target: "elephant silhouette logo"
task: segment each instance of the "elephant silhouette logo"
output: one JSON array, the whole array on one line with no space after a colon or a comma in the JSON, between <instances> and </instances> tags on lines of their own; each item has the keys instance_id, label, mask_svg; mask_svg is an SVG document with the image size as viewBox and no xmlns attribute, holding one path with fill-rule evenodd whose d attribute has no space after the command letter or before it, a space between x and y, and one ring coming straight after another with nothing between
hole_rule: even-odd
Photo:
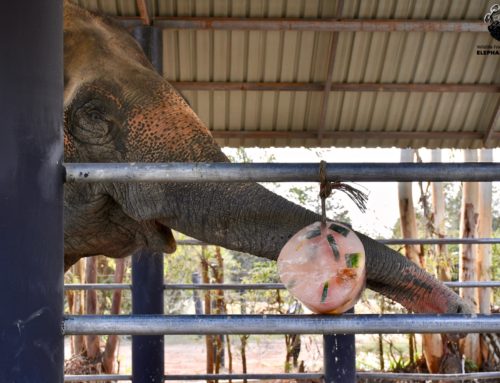
<instances>
[{"instance_id":1,"label":"elephant silhouette logo","mask_svg":"<svg viewBox=\"0 0 500 383\"><path fill-rule=\"evenodd\" d=\"M499 41L500 41L500 4L494 4L490 9L490 10L484 17L484 22L488 24L488 30L493 38Z\"/></svg>"}]
</instances>

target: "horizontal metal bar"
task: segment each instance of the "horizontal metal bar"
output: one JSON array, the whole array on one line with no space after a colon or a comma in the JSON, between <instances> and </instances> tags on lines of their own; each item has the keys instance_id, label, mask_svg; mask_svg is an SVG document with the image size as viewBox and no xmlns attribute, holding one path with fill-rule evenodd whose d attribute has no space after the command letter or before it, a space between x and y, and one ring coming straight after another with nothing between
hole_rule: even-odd
<instances>
[{"instance_id":1,"label":"horizontal metal bar","mask_svg":"<svg viewBox=\"0 0 500 383\"><path fill-rule=\"evenodd\" d=\"M436 374L414 373L390 373L368 372L357 372L357 377L364 379L372 379L395 380L413 381L417 380L428 381L437 381L441 380L454 381L459 381L475 379L476 380L487 380L500 378L500 372L478 372L472 373L450 374Z\"/></svg>"},{"instance_id":2,"label":"horizontal metal bar","mask_svg":"<svg viewBox=\"0 0 500 383\"><path fill-rule=\"evenodd\" d=\"M356 32L360 31L373 32L393 32L397 31L410 32L487 32L487 28L482 21L474 20L426 20L404 19L339 19L268 18L202 17L154 17L151 22L153 26L166 29L243 30L321 31L332 32ZM141 17L110 15L125 27L129 28L143 24Z\"/></svg>"},{"instance_id":3,"label":"horizontal metal bar","mask_svg":"<svg viewBox=\"0 0 500 383\"><path fill-rule=\"evenodd\" d=\"M71 382L92 381L121 381L132 380L132 375L114 374L90 374L86 375L64 375L64 382Z\"/></svg>"},{"instance_id":4,"label":"horizontal metal bar","mask_svg":"<svg viewBox=\"0 0 500 383\"><path fill-rule=\"evenodd\" d=\"M248 284L229 283L227 284L217 284L165 284L164 287L167 290L267 290L286 289L284 285L280 283L270 283ZM454 288L496 288L500 287L500 281L469 281L467 282L443 282L446 286Z\"/></svg>"},{"instance_id":5,"label":"horizontal metal bar","mask_svg":"<svg viewBox=\"0 0 500 383\"><path fill-rule=\"evenodd\" d=\"M395 239L377 239L378 242L388 245L404 245L408 244L415 245L451 244L500 244L500 238L438 238L416 239L403 239L397 238ZM204 242L198 240L192 239L187 239L183 240L176 240L177 245L186 246L196 246L211 245Z\"/></svg>"},{"instance_id":6,"label":"horizontal metal bar","mask_svg":"<svg viewBox=\"0 0 500 383\"><path fill-rule=\"evenodd\" d=\"M234 283L229 284L164 284L164 289L167 290L264 290L285 289L284 285L280 283L241 284ZM84 283L82 284L65 284L64 287L65 291L82 290L129 290L132 288L132 284L104 283Z\"/></svg>"},{"instance_id":7,"label":"horizontal metal bar","mask_svg":"<svg viewBox=\"0 0 500 383\"><path fill-rule=\"evenodd\" d=\"M172 29L221 30L261 30L304 31L343 32L356 32L360 31L369 32L488 32L484 22L476 20L425 20L403 19L345 19L341 20L335 19L274 18L246 18L224 17L156 17L153 21L153 25L161 28Z\"/></svg>"},{"instance_id":8,"label":"horizontal metal bar","mask_svg":"<svg viewBox=\"0 0 500 383\"><path fill-rule=\"evenodd\" d=\"M230 380L228 379L237 380L269 380L273 379L300 380L322 379L323 375L322 373L271 373L267 374L263 373L257 373L239 374L234 373L230 374L202 374L196 375L192 374L180 375L165 375L165 381L199 380Z\"/></svg>"},{"instance_id":9,"label":"horizontal metal bar","mask_svg":"<svg viewBox=\"0 0 500 383\"><path fill-rule=\"evenodd\" d=\"M487 133L478 131L432 131L428 132L416 131L371 131L367 128L359 128L351 131L339 130L327 130L322 133L325 139L332 140L354 140L358 142L369 140L377 140L378 143L387 140L485 140ZM319 130L310 129L297 131L285 130L238 130L240 128L232 130L212 130L211 132L214 138L219 139L289 139L317 139ZM492 132L490 136L491 141L500 139L500 132ZM327 146L333 145L329 140ZM321 141L317 144L321 146Z\"/></svg>"},{"instance_id":10,"label":"horizontal metal bar","mask_svg":"<svg viewBox=\"0 0 500 383\"><path fill-rule=\"evenodd\" d=\"M483 372L456 374L436 374L414 373L394 373L372 372L357 372L356 374L358 379L374 379L397 380L416 380L435 381L444 379L457 381L467 379L485 380L500 379L500 372ZM253 380L276 379L287 379L304 380L321 379L324 375L320 373L304 373L286 374L215 374L183 375L167 375L164 377L165 381L192 380L217 380L242 379ZM64 382L89 381L123 381L132 379L131 375L112 374L98 375L95 374L91 375L65 375Z\"/></svg>"},{"instance_id":11,"label":"horizontal metal bar","mask_svg":"<svg viewBox=\"0 0 500 383\"><path fill-rule=\"evenodd\" d=\"M221 284L217 283L212 284L165 284L164 286L166 290L268 290L285 289L284 285L280 283L266 283L250 284L228 283Z\"/></svg>"},{"instance_id":12,"label":"horizontal metal bar","mask_svg":"<svg viewBox=\"0 0 500 383\"><path fill-rule=\"evenodd\" d=\"M486 84L476 83L472 84L440 83L350 83L332 83L329 91L336 92L436 92L442 93L444 92L457 93L496 93L500 92L500 84ZM254 91L266 91L323 92L325 89L325 83L321 82L235 82L213 81L171 81L170 84L180 91Z\"/></svg>"},{"instance_id":13,"label":"horizontal metal bar","mask_svg":"<svg viewBox=\"0 0 500 383\"><path fill-rule=\"evenodd\" d=\"M499 288L500 286L500 281L467 281L465 282L443 282L445 285L451 288Z\"/></svg>"},{"instance_id":14,"label":"horizontal metal bar","mask_svg":"<svg viewBox=\"0 0 500 383\"><path fill-rule=\"evenodd\" d=\"M99 335L107 334L112 335L154 335L191 334L195 335L214 334L341 334L435 333L479 333L500 332L500 315L436 315L420 314L404 315L400 314L390 315L351 315L347 314L338 316L328 315L215 315L202 316L194 315L136 316L127 315L119 316L112 315L106 316L67 316L64 321L62 332L66 335L94 334Z\"/></svg>"},{"instance_id":15,"label":"horizontal metal bar","mask_svg":"<svg viewBox=\"0 0 500 383\"><path fill-rule=\"evenodd\" d=\"M78 290L129 290L132 288L132 284L110 283L84 283L82 284L65 284L64 287L65 291Z\"/></svg>"},{"instance_id":16,"label":"horizontal metal bar","mask_svg":"<svg viewBox=\"0 0 500 383\"><path fill-rule=\"evenodd\" d=\"M221 284L217 284L165 284L164 286L165 290L268 290L285 289L284 285L280 283L269 283L247 284L231 283ZM104 283L98 283L92 284L68 284L64 285L65 291L80 290L124 290L131 289L133 285L127 284L122 284L112 283L108 284ZM453 288L500 288L500 281L469 281L467 282L442 282L447 286Z\"/></svg>"},{"instance_id":17,"label":"horizontal metal bar","mask_svg":"<svg viewBox=\"0 0 500 383\"><path fill-rule=\"evenodd\" d=\"M378 241L384 244L389 245L403 245L407 244L424 245L445 244L449 245L458 244L500 244L500 238L430 238L428 239L379 239Z\"/></svg>"},{"instance_id":18,"label":"horizontal metal bar","mask_svg":"<svg viewBox=\"0 0 500 383\"><path fill-rule=\"evenodd\" d=\"M65 163L66 182L258 182L319 182L319 164L315 163L136 163ZM327 180L332 181L385 182L440 181L500 181L500 163L335 163L331 163L326 166Z\"/></svg>"},{"instance_id":19,"label":"horizontal metal bar","mask_svg":"<svg viewBox=\"0 0 500 383\"><path fill-rule=\"evenodd\" d=\"M263 373L259 374L252 373L246 374L234 374L188 374L164 375L164 381L207 380L258 380L281 379L307 380L320 379L323 377L323 373L271 373L267 374ZM132 380L132 375L107 374L95 374L91 375L65 375L64 382L87 381L115 381Z\"/></svg>"}]
</instances>

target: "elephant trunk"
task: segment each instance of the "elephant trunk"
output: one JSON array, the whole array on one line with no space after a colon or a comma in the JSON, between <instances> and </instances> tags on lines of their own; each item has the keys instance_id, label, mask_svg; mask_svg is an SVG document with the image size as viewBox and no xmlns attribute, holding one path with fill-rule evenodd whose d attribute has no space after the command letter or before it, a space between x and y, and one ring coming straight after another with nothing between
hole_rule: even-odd
<instances>
[{"instance_id":1,"label":"elephant trunk","mask_svg":"<svg viewBox=\"0 0 500 383\"><path fill-rule=\"evenodd\" d=\"M171 228L203 241L241 252L245 252L275 260L288 239L305 226L319 220L319 216L280 197L255 183L200 183L188 184L176 183L159 185L137 184L129 187L115 184L109 192L121 205L128 215L139 221L154 221L165 227ZM154 94L164 96L147 100L133 111L129 120L128 161L173 162L227 162L226 158L204 125L179 95L168 84L164 83ZM469 308L457 295L398 253L365 236L360 235L365 248L367 265L367 286L401 303L411 310L418 312L468 312Z\"/></svg>"},{"instance_id":2,"label":"elephant trunk","mask_svg":"<svg viewBox=\"0 0 500 383\"><path fill-rule=\"evenodd\" d=\"M257 184L221 184L189 185L177 186L171 190L177 190L171 201L177 208L171 210L159 221L163 224L200 240L234 250L244 252L275 260L288 239L305 226L321 219L318 215L280 197ZM460 297L429 274L395 251L364 235L357 233L364 245L366 254L367 286L372 289L400 303L412 312L437 313L468 313L472 310Z\"/></svg>"},{"instance_id":3,"label":"elephant trunk","mask_svg":"<svg viewBox=\"0 0 500 383\"><path fill-rule=\"evenodd\" d=\"M366 254L367 284L369 288L382 294L398 302L411 311L427 313L473 313L472 308L455 293L413 262L402 256L397 252L378 242L362 234L357 233L363 243Z\"/></svg>"}]
</instances>

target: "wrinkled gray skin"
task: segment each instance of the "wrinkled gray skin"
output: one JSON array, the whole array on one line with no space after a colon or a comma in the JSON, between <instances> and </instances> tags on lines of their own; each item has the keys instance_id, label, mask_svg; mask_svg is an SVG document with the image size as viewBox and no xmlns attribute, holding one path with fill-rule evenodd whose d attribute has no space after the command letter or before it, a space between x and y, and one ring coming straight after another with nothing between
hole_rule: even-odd
<instances>
[{"instance_id":1,"label":"wrinkled gray skin","mask_svg":"<svg viewBox=\"0 0 500 383\"><path fill-rule=\"evenodd\" d=\"M65 162L227 162L226 158L203 124L181 97L152 67L133 38L129 34L106 19L65 3L64 47L65 71L65 124ZM112 257L123 257L144 246L159 252L171 252L176 250L171 228L205 242L275 260L283 245L299 229L319 219L317 215L278 196L256 184L107 184L66 184L65 189L65 263L66 269L80 258L100 254ZM394 251L359 233L366 250L367 268L367 286L399 302L415 312L469 312L468 308L457 295Z\"/></svg>"}]
</instances>

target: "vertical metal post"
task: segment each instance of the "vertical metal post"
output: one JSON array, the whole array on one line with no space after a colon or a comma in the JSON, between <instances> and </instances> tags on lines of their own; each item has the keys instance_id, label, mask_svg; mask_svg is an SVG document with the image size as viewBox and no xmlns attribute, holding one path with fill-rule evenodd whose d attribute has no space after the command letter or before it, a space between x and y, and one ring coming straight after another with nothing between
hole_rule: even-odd
<instances>
[{"instance_id":1,"label":"vertical metal post","mask_svg":"<svg viewBox=\"0 0 500 383\"><path fill-rule=\"evenodd\" d=\"M193 290L193 297L195 308L195 314L198 315L203 315L203 305L198 290ZM193 272L192 275L192 283L195 284L200 284L201 282L201 278L199 272Z\"/></svg>"},{"instance_id":2,"label":"vertical metal post","mask_svg":"<svg viewBox=\"0 0 500 383\"><path fill-rule=\"evenodd\" d=\"M164 263L162 254L154 254L144 248L132 256L132 273L133 287L132 292L133 314L164 314ZM132 336L132 371L134 383L152 383L163 382L164 376L164 336ZM160 29L149 26L141 26L134 28L132 33L137 40L157 71L162 74L162 33Z\"/></svg>"},{"instance_id":3,"label":"vertical metal post","mask_svg":"<svg viewBox=\"0 0 500 383\"><path fill-rule=\"evenodd\" d=\"M332 335L323 335L324 367L324 383L356 383L355 349L355 334L343 334L345 335L332 334ZM354 313L354 310L350 310L349 313Z\"/></svg>"},{"instance_id":4,"label":"vertical metal post","mask_svg":"<svg viewBox=\"0 0 500 383\"><path fill-rule=\"evenodd\" d=\"M146 314L163 314L164 295L163 282L163 256L160 254L155 254L146 249L134 253L132 260L132 304L133 314L139 315ZM153 335L155 336L132 336L132 374L134 383L158 383L164 381L164 336Z\"/></svg>"},{"instance_id":5,"label":"vertical metal post","mask_svg":"<svg viewBox=\"0 0 500 383\"><path fill-rule=\"evenodd\" d=\"M14 1L2 3L0 15L0 123L0 271L0 382L63 382L63 369L64 347L62 332L63 294L63 142L62 138L63 90L62 1L27 0L20 2Z\"/></svg>"}]
</instances>

